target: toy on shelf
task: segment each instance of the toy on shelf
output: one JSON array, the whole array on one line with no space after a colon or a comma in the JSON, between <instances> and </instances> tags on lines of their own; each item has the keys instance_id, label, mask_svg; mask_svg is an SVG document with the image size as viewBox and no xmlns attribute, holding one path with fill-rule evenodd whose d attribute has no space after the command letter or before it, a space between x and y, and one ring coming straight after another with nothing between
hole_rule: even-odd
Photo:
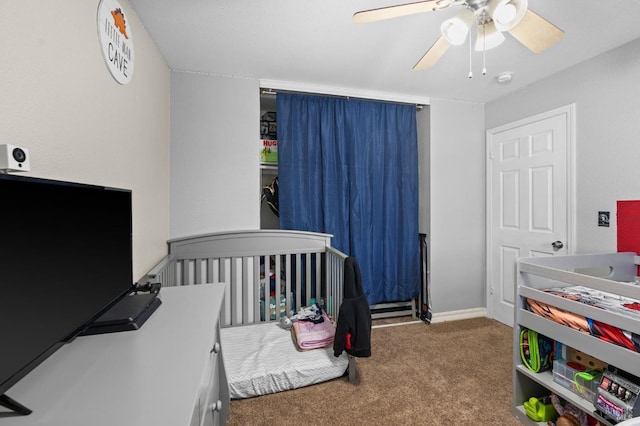
<instances>
[{"instance_id":1,"label":"toy on shelf","mask_svg":"<svg viewBox=\"0 0 640 426\"><path fill-rule=\"evenodd\" d=\"M563 400L555 394L551 394L551 401L559 416L555 421L548 421L547 425L554 426L589 426L589 422L588 417L585 412L584 412L569 402Z\"/></svg>"},{"instance_id":2,"label":"toy on shelf","mask_svg":"<svg viewBox=\"0 0 640 426\"><path fill-rule=\"evenodd\" d=\"M556 419L559 416L551 401L551 396L544 396L546 397L538 398L532 397L527 401L525 401L523 405L526 413L529 418L536 422L544 422Z\"/></svg>"}]
</instances>

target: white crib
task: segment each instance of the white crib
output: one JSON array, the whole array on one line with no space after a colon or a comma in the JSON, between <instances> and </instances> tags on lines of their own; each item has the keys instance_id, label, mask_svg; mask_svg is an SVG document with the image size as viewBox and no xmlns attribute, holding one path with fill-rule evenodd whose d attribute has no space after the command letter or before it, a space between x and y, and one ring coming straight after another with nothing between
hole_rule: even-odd
<instances>
[{"instance_id":1,"label":"white crib","mask_svg":"<svg viewBox=\"0 0 640 426\"><path fill-rule=\"evenodd\" d=\"M301 352L296 351L287 332L278 326L281 317L304 306L309 306L313 301L324 306L328 314L336 320L343 295L343 265L347 255L331 247L331 234L282 230L253 230L215 233L171 240L168 244L168 255L149 271L142 281L149 283L160 283L163 287L220 282L226 283L225 298L221 315L221 336L231 398L244 398L304 386L342 376L348 368L351 381L355 379L355 362L344 353L339 357L334 357L332 348ZM265 345L266 336L274 333L273 341Z\"/></svg>"}]
</instances>

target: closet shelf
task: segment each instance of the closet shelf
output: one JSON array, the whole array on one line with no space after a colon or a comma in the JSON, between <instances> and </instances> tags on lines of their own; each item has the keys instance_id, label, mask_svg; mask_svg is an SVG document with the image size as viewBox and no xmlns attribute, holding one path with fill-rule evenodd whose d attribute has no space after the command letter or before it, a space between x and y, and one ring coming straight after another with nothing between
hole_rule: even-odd
<instances>
[{"instance_id":1,"label":"closet shelf","mask_svg":"<svg viewBox=\"0 0 640 426\"><path fill-rule=\"evenodd\" d=\"M266 171L278 171L278 166L277 164L269 163L261 163L260 165L260 169Z\"/></svg>"}]
</instances>

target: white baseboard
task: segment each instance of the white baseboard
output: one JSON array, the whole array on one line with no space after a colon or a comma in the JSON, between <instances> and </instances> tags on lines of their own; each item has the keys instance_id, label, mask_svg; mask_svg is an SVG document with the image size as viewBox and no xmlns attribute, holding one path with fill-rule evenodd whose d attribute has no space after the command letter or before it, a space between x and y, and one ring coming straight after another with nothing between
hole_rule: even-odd
<instances>
[{"instance_id":1,"label":"white baseboard","mask_svg":"<svg viewBox=\"0 0 640 426\"><path fill-rule=\"evenodd\" d=\"M431 323L438 323L442 322L475 318L487 316L487 308L473 308L469 309L453 311L437 313L432 313Z\"/></svg>"},{"instance_id":2,"label":"white baseboard","mask_svg":"<svg viewBox=\"0 0 640 426\"><path fill-rule=\"evenodd\" d=\"M448 321L452 321L476 318L488 316L486 308L474 308L463 310L453 311L438 313L433 313L430 323L439 323ZM408 324L425 323L421 320L412 320L414 321L409 321L387 324L381 324L372 326L372 329L408 325Z\"/></svg>"},{"instance_id":3,"label":"white baseboard","mask_svg":"<svg viewBox=\"0 0 640 426\"><path fill-rule=\"evenodd\" d=\"M373 329L390 327L401 326L412 324L423 324L425 323L421 320L412 320L414 321L400 322L396 323L384 324L373 325L372 328Z\"/></svg>"}]
</instances>

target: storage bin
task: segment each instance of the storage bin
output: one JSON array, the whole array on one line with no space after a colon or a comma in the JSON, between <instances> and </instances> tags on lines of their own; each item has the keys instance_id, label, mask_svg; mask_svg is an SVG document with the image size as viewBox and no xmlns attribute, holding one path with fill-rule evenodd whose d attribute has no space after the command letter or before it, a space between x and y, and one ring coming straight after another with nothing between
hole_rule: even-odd
<instances>
[{"instance_id":1,"label":"storage bin","mask_svg":"<svg viewBox=\"0 0 640 426\"><path fill-rule=\"evenodd\" d=\"M597 395L597 389L603 372L596 370L587 370L583 368L578 368L579 364L572 363L568 366L566 360L555 360L553 366L553 381L570 390L588 401L593 403ZM572 368L573 365L577 368Z\"/></svg>"}]
</instances>

